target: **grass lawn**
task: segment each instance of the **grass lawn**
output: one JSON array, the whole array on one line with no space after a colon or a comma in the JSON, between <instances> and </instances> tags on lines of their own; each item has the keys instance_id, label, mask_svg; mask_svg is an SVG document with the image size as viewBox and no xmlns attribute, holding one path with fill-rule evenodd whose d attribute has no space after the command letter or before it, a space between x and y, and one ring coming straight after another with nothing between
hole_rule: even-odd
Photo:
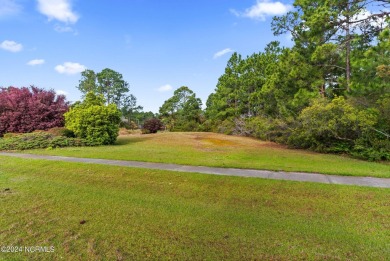
<instances>
[{"instance_id":1,"label":"grass lawn","mask_svg":"<svg viewBox=\"0 0 390 261\"><path fill-rule=\"evenodd\" d=\"M0 253L0 260L146 260L174 259L179 260L295 260L299 259L322 260L390 260L390 189L384 189L233 177L228 177L95 165L0 157L0 246L54 246L54 253ZM85 220L86 224L80 224L80 220ZM129 143L123 147L131 147Z\"/></svg>"},{"instance_id":2,"label":"grass lawn","mask_svg":"<svg viewBox=\"0 0 390 261\"><path fill-rule=\"evenodd\" d=\"M390 163L378 163L362 161L341 156L315 153L302 150L293 150L274 143L260 141L252 138L238 137L212 133L167 133L148 135L136 135L120 136L116 145L101 147L66 148L49 150L32 150L27 153L93 158L126 160L145 161L208 166L276 170L310 172L341 175L382 177L390 178Z\"/></svg>"}]
</instances>

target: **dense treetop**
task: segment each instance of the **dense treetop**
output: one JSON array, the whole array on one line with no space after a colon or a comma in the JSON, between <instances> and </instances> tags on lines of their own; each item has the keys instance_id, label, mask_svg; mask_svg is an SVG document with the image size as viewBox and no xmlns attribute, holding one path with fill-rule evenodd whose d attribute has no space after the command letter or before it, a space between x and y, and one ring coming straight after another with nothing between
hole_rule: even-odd
<instances>
[{"instance_id":1,"label":"dense treetop","mask_svg":"<svg viewBox=\"0 0 390 261\"><path fill-rule=\"evenodd\" d=\"M263 51L244 58L237 53L233 54L228 62L225 72L219 79L215 92L209 96L205 113L207 120L205 124L210 130L254 136L287 144L294 147L312 149L325 152L340 152L371 159L390 159L390 25L389 1L364 1L358 0L328 1L312 1L296 0L294 4L295 9L283 16L274 18L272 26L276 35L290 33L295 44L290 48L281 47L277 42L271 42ZM368 8L381 10L374 13L369 12Z\"/></svg>"}]
</instances>

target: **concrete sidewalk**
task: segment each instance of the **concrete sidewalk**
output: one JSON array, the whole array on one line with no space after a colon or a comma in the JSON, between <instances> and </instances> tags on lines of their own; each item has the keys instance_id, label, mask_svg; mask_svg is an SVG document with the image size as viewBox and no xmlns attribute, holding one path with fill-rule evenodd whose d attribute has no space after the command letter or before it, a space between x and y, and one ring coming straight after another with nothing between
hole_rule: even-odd
<instances>
[{"instance_id":1,"label":"concrete sidewalk","mask_svg":"<svg viewBox=\"0 0 390 261\"><path fill-rule=\"evenodd\" d=\"M196 166L183 165L160 163L141 162L133 161L95 159L70 157L38 155L17 153L0 152L0 156L6 156L30 159L39 159L57 161L76 162L98 164L118 166L154 169L175 171L218 175L233 176L248 177L296 181L321 183L330 184L338 184L362 186L386 188L390 188L390 178L356 177L346 176L328 175L312 173L289 172L245 169L227 168Z\"/></svg>"}]
</instances>

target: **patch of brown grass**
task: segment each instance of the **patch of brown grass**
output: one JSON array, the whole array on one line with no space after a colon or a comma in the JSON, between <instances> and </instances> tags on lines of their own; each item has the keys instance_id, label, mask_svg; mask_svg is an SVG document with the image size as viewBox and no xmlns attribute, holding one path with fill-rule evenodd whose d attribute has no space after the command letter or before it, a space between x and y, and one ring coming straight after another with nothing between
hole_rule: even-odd
<instances>
[{"instance_id":1,"label":"patch of brown grass","mask_svg":"<svg viewBox=\"0 0 390 261\"><path fill-rule=\"evenodd\" d=\"M125 128L120 128L119 131L119 135L128 135L129 133L129 131Z\"/></svg>"},{"instance_id":2,"label":"patch of brown grass","mask_svg":"<svg viewBox=\"0 0 390 261\"><path fill-rule=\"evenodd\" d=\"M141 135L141 131L139 130L129 130L125 128L120 128L119 131L119 136L137 135Z\"/></svg>"},{"instance_id":3,"label":"patch of brown grass","mask_svg":"<svg viewBox=\"0 0 390 261\"><path fill-rule=\"evenodd\" d=\"M228 140L217 139L205 138L207 139L203 139L203 142L210 143L216 146L230 146L237 145L233 142Z\"/></svg>"}]
</instances>

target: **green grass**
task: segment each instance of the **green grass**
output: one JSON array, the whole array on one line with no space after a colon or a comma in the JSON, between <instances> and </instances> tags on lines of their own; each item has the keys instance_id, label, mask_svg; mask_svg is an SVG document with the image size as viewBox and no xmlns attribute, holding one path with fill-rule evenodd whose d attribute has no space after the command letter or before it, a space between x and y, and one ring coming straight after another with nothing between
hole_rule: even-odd
<instances>
[{"instance_id":1,"label":"green grass","mask_svg":"<svg viewBox=\"0 0 390 261\"><path fill-rule=\"evenodd\" d=\"M160 133L153 135L132 135L119 137L116 145L101 147L66 148L50 150L32 150L27 153L93 158L142 161L170 163L219 167L226 167L291 171L312 172L328 174L358 176L366 176L390 178L390 164L370 162L353 159L348 157L315 153L302 150L293 150L274 143L260 141L252 138L238 137L212 133Z\"/></svg>"},{"instance_id":2,"label":"green grass","mask_svg":"<svg viewBox=\"0 0 390 261\"><path fill-rule=\"evenodd\" d=\"M174 259L179 260L296 260L300 259L319 260L390 260L390 189L384 189L233 177L227 177L76 163L70 163L0 157L0 246L55 246L55 253L0 253L0 260L146 260ZM87 220L82 226L79 220Z\"/></svg>"}]
</instances>

